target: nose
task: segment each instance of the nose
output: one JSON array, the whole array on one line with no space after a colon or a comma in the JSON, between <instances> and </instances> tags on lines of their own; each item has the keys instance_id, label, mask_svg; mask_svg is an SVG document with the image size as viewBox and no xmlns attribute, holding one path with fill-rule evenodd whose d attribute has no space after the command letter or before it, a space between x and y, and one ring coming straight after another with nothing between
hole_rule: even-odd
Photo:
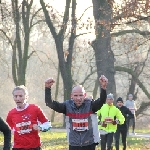
<instances>
[{"instance_id":1,"label":"nose","mask_svg":"<svg viewBox=\"0 0 150 150\"><path fill-rule=\"evenodd\" d=\"M20 97L18 96L17 95L16 100L20 100Z\"/></svg>"},{"instance_id":2,"label":"nose","mask_svg":"<svg viewBox=\"0 0 150 150\"><path fill-rule=\"evenodd\" d=\"M82 98L79 96L77 96L77 99L80 100Z\"/></svg>"}]
</instances>

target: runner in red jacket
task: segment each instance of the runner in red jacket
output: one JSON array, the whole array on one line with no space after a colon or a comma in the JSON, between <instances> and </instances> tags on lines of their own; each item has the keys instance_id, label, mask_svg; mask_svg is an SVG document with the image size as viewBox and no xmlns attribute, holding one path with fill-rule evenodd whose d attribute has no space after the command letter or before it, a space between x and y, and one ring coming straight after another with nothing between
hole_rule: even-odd
<instances>
[{"instance_id":1,"label":"runner in red jacket","mask_svg":"<svg viewBox=\"0 0 150 150\"><path fill-rule=\"evenodd\" d=\"M39 134L38 134L40 130L43 131L49 130L51 126L50 122L48 120L43 113L41 109L37 106L33 104L28 104L27 101L28 97L28 93L26 87L22 85L21 86L17 86L13 91L13 97L16 104L18 106L10 111L9 112L6 120L9 125L14 132L14 137L13 150L40 150L40 138ZM41 124L39 127L38 122L42 123Z\"/></svg>"}]
</instances>

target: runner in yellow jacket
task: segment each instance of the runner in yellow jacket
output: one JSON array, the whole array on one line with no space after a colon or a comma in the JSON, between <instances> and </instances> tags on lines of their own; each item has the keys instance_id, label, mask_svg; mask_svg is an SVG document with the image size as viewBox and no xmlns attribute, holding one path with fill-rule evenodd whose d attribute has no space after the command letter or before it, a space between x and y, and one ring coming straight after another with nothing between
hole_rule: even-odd
<instances>
[{"instance_id":1,"label":"runner in yellow jacket","mask_svg":"<svg viewBox=\"0 0 150 150\"><path fill-rule=\"evenodd\" d=\"M125 119L120 110L113 105L114 97L113 99L113 94L109 94L107 95L106 104L103 105L100 110L97 111L98 119L98 127L100 132L101 140L101 150L106 150L106 144L107 146L107 150L112 150L112 148L113 136L117 129L117 124L123 124L125 120Z\"/></svg>"}]
</instances>

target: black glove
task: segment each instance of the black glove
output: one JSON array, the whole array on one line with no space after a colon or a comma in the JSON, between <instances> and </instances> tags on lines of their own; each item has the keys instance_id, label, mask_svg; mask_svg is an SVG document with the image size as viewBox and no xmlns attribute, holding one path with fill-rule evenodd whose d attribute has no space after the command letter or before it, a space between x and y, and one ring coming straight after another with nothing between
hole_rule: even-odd
<instances>
[{"instance_id":1,"label":"black glove","mask_svg":"<svg viewBox=\"0 0 150 150\"><path fill-rule=\"evenodd\" d=\"M107 124L103 121L102 123L101 121L101 126L106 128L107 126Z\"/></svg>"},{"instance_id":2,"label":"black glove","mask_svg":"<svg viewBox=\"0 0 150 150\"><path fill-rule=\"evenodd\" d=\"M116 120L112 121L112 124L114 125L119 124L119 120Z\"/></svg>"}]
</instances>

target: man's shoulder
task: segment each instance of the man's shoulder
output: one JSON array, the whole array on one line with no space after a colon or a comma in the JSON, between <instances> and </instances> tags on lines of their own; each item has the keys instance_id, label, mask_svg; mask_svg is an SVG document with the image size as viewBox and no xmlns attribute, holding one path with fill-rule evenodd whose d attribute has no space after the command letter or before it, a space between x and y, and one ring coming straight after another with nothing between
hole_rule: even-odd
<instances>
[{"instance_id":1,"label":"man's shoulder","mask_svg":"<svg viewBox=\"0 0 150 150\"><path fill-rule=\"evenodd\" d=\"M102 109L108 108L108 104L103 104L101 108Z\"/></svg>"},{"instance_id":2,"label":"man's shoulder","mask_svg":"<svg viewBox=\"0 0 150 150\"><path fill-rule=\"evenodd\" d=\"M28 108L33 109L41 109L40 106L39 106L35 104L29 104Z\"/></svg>"},{"instance_id":3,"label":"man's shoulder","mask_svg":"<svg viewBox=\"0 0 150 150\"><path fill-rule=\"evenodd\" d=\"M29 104L29 107L40 107L38 105L34 104Z\"/></svg>"},{"instance_id":4,"label":"man's shoulder","mask_svg":"<svg viewBox=\"0 0 150 150\"><path fill-rule=\"evenodd\" d=\"M11 109L8 113L8 114L12 114L16 112L17 111L16 108Z\"/></svg>"},{"instance_id":5,"label":"man's shoulder","mask_svg":"<svg viewBox=\"0 0 150 150\"><path fill-rule=\"evenodd\" d=\"M129 109L125 106L120 107L123 109L121 110L127 110Z\"/></svg>"},{"instance_id":6,"label":"man's shoulder","mask_svg":"<svg viewBox=\"0 0 150 150\"><path fill-rule=\"evenodd\" d=\"M71 99L69 100L65 100L62 104L66 106L73 105L74 105L74 101Z\"/></svg>"}]
</instances>

